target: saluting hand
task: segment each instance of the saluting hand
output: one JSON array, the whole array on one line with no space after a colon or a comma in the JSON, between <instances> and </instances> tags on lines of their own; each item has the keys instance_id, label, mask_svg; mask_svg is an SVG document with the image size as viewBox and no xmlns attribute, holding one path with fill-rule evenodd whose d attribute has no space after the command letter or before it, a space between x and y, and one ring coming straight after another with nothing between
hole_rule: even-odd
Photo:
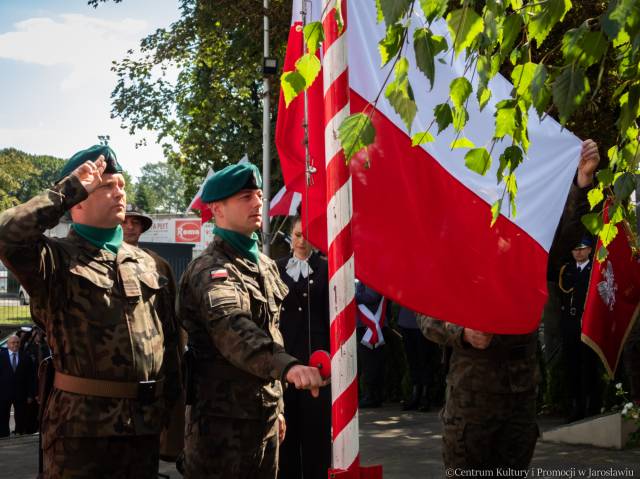
<instances>
[{"instance_id":1,"label":"saluting hand","mask_svg":"<svg viewBox=\"0 0 640 479\"><path fill-rule=\"evenodd\" d=\"M463 340L474 348L483 350L487 348L492 340L493 334L480 331L468 328L464 328L463 336Z\"/></svg>"},{"instance_id":2,"label":"saluting hand","mask_svg":"<svg viewBox=\"0 0 640 479\"><path fill-rule=\"evenodd\" d=\"M106 162L104 156L100 155L96 162L88 161L84 163L74 170L71 174L77 177L83 186L89 195L99 186L102 181L102 175L106 167Z\"/></svg>"},{"instance_id":3,"label":"saluting hand","mask_svg":"<svg viewBox=\"0 0 640 479\"><path fill-rule=\"evenodd\" d=\"M588 139L582 142L582 145L580 161L578 167L577 183L580 188L583 188L592 184L595 171L600 161L600 157L597 144L592 139Z\"/></svg>"},{"instance_id":4,"label":"saluting hand","mask_svg":"<svg viewBox=\"0 0 640 479\"><path fill-rule=\"evenodd\" d=\"M319 393L319 388L328 384L328 381L323 380L317 368L316 367L312 367L300 365L295 365L287 371L286 377L286 381L295 385L296 389L305 389L310 390L313 397L318 397Z\"/></svg>"}]
</instances>

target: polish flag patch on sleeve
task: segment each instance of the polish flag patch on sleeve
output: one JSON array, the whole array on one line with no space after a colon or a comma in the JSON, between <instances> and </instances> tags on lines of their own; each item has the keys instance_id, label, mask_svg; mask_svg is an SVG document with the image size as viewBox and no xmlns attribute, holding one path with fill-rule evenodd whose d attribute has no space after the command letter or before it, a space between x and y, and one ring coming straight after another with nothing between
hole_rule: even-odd
<instances>
[{"instance_id":1,"label":"polish flag patch on sleeve","mask_svg":"<svg viewBox=\"0 0 640 479\"><path fill-rule=\"evenodd\" d=\"M225 279L228 277L228 273L226 269L222 268L223 269L218 269L210 271L210 278L211 280L220 279Z\"/></svg>"}]
</instances>

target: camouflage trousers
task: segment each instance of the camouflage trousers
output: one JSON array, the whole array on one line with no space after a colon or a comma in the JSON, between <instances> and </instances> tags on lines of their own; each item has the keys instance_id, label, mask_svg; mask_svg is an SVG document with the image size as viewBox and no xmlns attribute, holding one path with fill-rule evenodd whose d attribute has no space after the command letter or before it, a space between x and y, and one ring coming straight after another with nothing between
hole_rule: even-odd
<instances>
[{"instance_id":1,"label":"camouflage trousers","mask_svg":"<svg viewBox=\"0 0 640 479\"><path fill-rule=\"evenodd\" d=\"M120 436L99 438L87 437L78 438L74 437L61 437L54 439L44 453L43 464L44 472L41 478L46 479L82 479L86 478L123 479L157 479L159 463L159 435L146 435L144 436Z\"/></svg>"},{"instance_id":2,"label":"camouflage trousers","mask_svg":"<svg viewBox=\"0 0 640 479\"><path fill-rule=\"evenodd\" d=\"M449 386L447 393L447 400L441 415L443 423L443 458L446 469L473 469L486 470L525 469L529 466L539 434L536 419L536 392L496 394L473 391L455 390Z\"/></svg>"},{"instance_id":3,"label":"camouflage trousers","mask_svg":"<svg viewBox=\"0 0 640 479\"><path fill-rule=\"evenodd\" d=\"M192 423L187 417L184 457L185 479L197 479L201 478L216 479L275 479L278 467L278 420L259 420L217 417L202 417Z\"/></svg>"}]
</instances>

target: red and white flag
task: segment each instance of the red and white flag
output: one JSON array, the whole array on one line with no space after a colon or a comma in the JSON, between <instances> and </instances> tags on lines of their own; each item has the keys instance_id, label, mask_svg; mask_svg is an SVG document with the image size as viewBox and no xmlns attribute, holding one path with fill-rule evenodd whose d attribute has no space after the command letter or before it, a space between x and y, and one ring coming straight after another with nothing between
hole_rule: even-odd
<instances>
[{"instance_id":1,"label":"red and white flag","mask_svg":"<svg viewBox=\"0 0 640 479\"><path fill-rule=\"evenodd\" d=\"M270 217L277 216L294 216L298 214L298 207L300 206L302 198L302 194L298 192L287 190L286 186L283 186L279 191L272 199L270 203L269 215Z\"/></svg>"},{"instance_id":2,"label":"red and white flag","mask_svg":"<svg viewBox=\"0 0 640 479\"><path fill-rule=\"evenodd\" d=\"M417 68L411 47L406 51L411 65L409 76L419 108L413 129L411 133L384 97L379 101L372 118L377 132L375 144L368 148L368 164L361 153L350 162L353 196L352 233L356 276L389 299L411 309L447 321L488 332L514 334L529 332L537 328L546 298L546 269L548 253L579 159L581 141L548 116L542 123L533 111L529 119L530 148L527 159L518 170L518 217L509 219L507 200L495 226L490 229L491 205L503 195L504 184L496 184L497 160L483 177L466 168L464 160L466 149L449 148L456 135L451 127L437 135L435 142L412 148L411 134L425 129L434 120L433 107L448 100L450 82L466 70L463 53L451 63L449 51L445 64L436 61L436 81L431 91L424 75ZM305 155L303 138L304 99L301 94L286 108L281 94L276 134L276 141L287 190L302 193L304 223L309 226L305 236L318 248L327 250L323 97L333 92L324 90L321 74L308 92L309 151L312 165L317 169L307 192L304 180ZM347 22L351 114L363 110L378 94L392 65L381 69L377 42L384 37L384 25L377 23L375 1L355 3ZM491 82L492 98L482 112L474 98L469 101L469 118L464 135L477 145L489 145L493 136L495 103L508 97L513 86L500 75ZM300 0L295 0L284 71L292 70L303 49ZM321 19L320 2L312 2L309 21ZM493 158L497 158L510 143L507 139L494 145ZM435 34L448 36L445 23L431 25ZM335 139L327 138L327 148L335 148Z\"/></svg>"},{"instance_id":3,"label":"red and white flag","mask_svg":"<svg viewBox=\"0 0 640 479\"><path fill-rule=\"evenodd\" d=\"M386 297L382 297L378 306L375 312L370 310L365 304L357 304L357 315L363 325L366 326L367 330L363 336L361 342L362 344L370 349L374 349L385 344L385 343L382 331L386 317L387 301Z\"/></svg>"},{"instance_id":4,"label":"red and white flag","mask_svg":"<svg viewBox=\"0 0 640 479\"><path fill-rule=\"evenodd\" d=\"M610 377L614 376L626 338L637 318L640 307L640 258L632 252L626 235L620 223L618 236L608 245L609 256L602 263L594 262L582 320L582 341L589 345L600 357ZM598 241L596 252L602 244Z\"/></svg>"},{"instance_id":5,"label":"red and white flag","mask_svg":"<svg viewBox=\"0 0 640 479\"><path fill-rule=\"evenodd\" d=\"M187 209L186 213L193 210L197 210L200 212L201 220L203 224L207 222L212 218L212 214L210 210L206 205L201 199L201 196L205 185L208 179L214 174L214 170L211 167L208 172L206 177L202 183L198 191L192 200Z\"/></svg>"}]
</instances>

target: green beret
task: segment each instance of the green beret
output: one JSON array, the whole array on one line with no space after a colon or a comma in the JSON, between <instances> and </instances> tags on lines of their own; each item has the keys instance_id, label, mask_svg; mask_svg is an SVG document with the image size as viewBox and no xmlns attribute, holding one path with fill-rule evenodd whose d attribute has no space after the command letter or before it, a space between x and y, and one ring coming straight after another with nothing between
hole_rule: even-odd
<instances>
[{"instance_id":1,"label":"green beret","mask_svg":"<svg viewBox=\"0 0 640 479\"><path fill-rule=\"evenodd\" d=\"M103 145L95 145L74 154L65 164L59 174L56 182L58 182L73 172L74 170L87 161L96 161L102 154L107 164L104 173L112 174L117 173L122 173L123 169L117 161L116 154L109 146Z\"/></svg>"},{"instance_id":2,"label":"green beret","mask_svg":"<svg viewBox=\"0 0 640 479\"><path fill-rule=\"evenodd\" d=\"M203 202L209 203L225 199L244 189L262 189L262 179L258 168L252 164L247 162L245 163L230 165L219 171L206 181L201 197Z\"/></svg>"}]
</instances>

